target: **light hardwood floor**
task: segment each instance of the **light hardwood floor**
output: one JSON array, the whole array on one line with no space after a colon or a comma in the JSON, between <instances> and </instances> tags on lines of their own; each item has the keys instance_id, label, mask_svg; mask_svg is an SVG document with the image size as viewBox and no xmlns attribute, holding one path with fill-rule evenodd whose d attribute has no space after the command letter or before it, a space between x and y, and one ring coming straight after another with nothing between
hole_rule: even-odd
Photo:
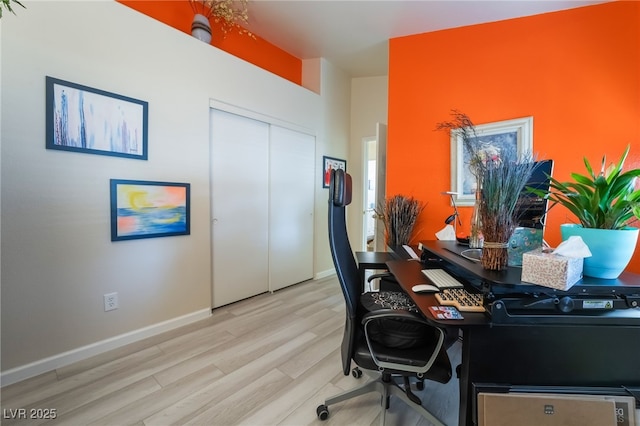
<instances>
[{"instance_id":1,"label":"light hardwood floor","mask_svg":"<svg viewBox=\"0 0 640 426\"><path fill-rule=\"evenodd\" d=\"M342 374L339 349L344 326L344 303L337 279L333 278L299 284L271 294L264 294L215 310L209 319L138 342L1 389L2 424L127 425L378 425L380 411L379 396L373 393L331 406L329 419L323 422L316 418L316 408L326 397L359 385L359 380ZM425 390L417 393L425 406L448 425L458 424L458 380L454 377L447 385L426 381ZM429 425L402 402L392 399L386 418L388 425ZM28 418L32 409L56 409L56 419L10 419L20 409L25 409ZM460 348L457 342L449 351L453 367L460 363Z\"/></svg>"}]
</instances>

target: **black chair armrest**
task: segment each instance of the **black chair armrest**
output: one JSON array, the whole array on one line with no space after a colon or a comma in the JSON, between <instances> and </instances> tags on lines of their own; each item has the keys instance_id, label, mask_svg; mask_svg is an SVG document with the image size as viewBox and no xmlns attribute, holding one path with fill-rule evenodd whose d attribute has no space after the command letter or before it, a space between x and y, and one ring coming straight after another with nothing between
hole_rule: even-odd
<instances>
[{"instance_id":1,"label":"black chair armrest","mask_svg":"<svg viewBox=\"0 0 640 426\"><path fill-rule=\"evenodd\" d=\"M383 272L374 274L367 278L367 282L370 283L375 279L380 279L380 288L379 286L380 291L403 291L398 282L395 276L389 272Z\"/></svg>"},{"instance_id":2,"label":"black chair armrest","mask_svg":"<svg viewBox=\"0 0 640 426\"><path fill-rule=\"evenodd\" d=\"M369 312L363 316L362 320L362 324L366 327L368 323L374 320L385 319L398 319L412 321L420 323L431 326L423 317L416 313L411 312L406 310L394 309L377 309L377 310Z\"/></svg>"},{"instance_id":3,"label":"black chair armrest","mask_svg":"<svg viewBox=\"0 0 640 426\"><path fill-rule=\"evenodd\" d=\"M367 282L369 282L369 283L375 279L384 278L391 278L395 280L395 277L389 272L384 272L380 273L374 274L367 278Z\"/></svg>"}]
</instances>

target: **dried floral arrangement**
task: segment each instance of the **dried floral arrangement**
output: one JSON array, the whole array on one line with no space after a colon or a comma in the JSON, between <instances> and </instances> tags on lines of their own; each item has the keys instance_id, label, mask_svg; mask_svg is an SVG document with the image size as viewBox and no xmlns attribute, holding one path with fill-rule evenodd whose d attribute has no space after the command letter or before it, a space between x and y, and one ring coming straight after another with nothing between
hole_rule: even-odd
<instances>
[{"instance_id":1,"label":"dried floral arrangement","mask_svg":"<svg viewBox=\"0 0 640 426\"><path fill-rule=\"evenodd\" d=\"M240 24L248 24L249 20L248 9L248 0L189 0L192 9L195 14L200 14L220 25L222 30L225 35L234 30L240 34L249 36L255 39L254 35Z\"/></svg>"},{"instance_id":2,"label":"dried floral arrangement","mask_svg":"<svg viewBox=\"0 0 640 426\"><path fill-rule=\"evenodd\" d=\"M469 152L469 168L476 180L478 189L482 186L481 181L484 171L486 163L488 159L482 143L478 136L476 128L469 116L459 110L453 109L451 112L452 120L437 123L436 130L449 131L452 135L461 136L464 151Z\"/></svg>"},{"instance_id":3,"label":"dried floral arrangement","mask_svg":"<svg viewBox=\"0 0 640 426\"><path fill-rule=\"evenodd\" d=\"M486 146L482 142L478 134L475 126L469 116L458 110L455 109L450 112L453 118L451 121L440 122L436 126L436 130L444 130L449 131L452 136L458 137L462 140L463 146L463 151L468 154L467 162L469 170L474 177L476 184L475 188L476 194L476 199L480 198L478 192L482 186L482 180L487 162L497 159L498 153L494 152L490 146ZM482 233L482 229L481 219L478 215L479 211L474 209L472 216L472 220L469 235L469 244L471 248L478 248L482 247L484 237ZM463 159L467 158L463 153Z\"/></svg>"},{"instance_id":4,"label":"dried floral arrangement","mask_svg":"<svg viewBox=\"0 0 640 426\"><path fill-rule=\"evenodd\" d=\"M529 153L525 154L519 158L515 149L496 151L492 149L481 140L471 119L464 113L454 109L451 114L454 119L436 124L436 130L447 130L462 138L464 150L469 153L469 167L477 182L480 193L480 204L479 209L482 235L484 239L482 257L482 264L485 269L498 270L506 268L508 261L508 242L518 222L516 207L520 195L532 174L539 165Z\"/></svg>"},{"instance_id":5,"label":"dried floral arrangement","mask_svg":"<svg viewBox=\"0 0 640 426\"><path fill-rule=\"evenodd\" d=\"M387 238L387 245L391 247L401 246L409 243L418 215L425 209L426 205L411 197L407 197L402 195L395 195L387 199L379 208L375 210L377 217L384 221Z\"/></svg>"},{"instance_id":6,"label":"dried floral arrangement","mask_svg":"<svg viewBox=\"0 0 640 426\"><path fill-rule=\"evenodd\" d=\"M508 263L508 255L507 250L508 242L518 222L516 207L520 195L532 174L539 165L529 154L519 158L514 149L509 150L502 150L498 158L485 163L482 181L480 211L484 241L482 257L482 264L485 269L496 270L504 269Z\"/></svg>"}]
</instances>

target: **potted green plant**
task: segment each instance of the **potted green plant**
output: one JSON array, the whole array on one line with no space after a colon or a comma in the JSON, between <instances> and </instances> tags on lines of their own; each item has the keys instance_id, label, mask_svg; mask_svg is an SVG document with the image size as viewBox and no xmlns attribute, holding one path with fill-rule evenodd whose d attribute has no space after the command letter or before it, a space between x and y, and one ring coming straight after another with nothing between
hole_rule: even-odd
<instances>
[{"instance_id":1,"label":"potted green plant","mask_svg":"<svg viewBox=\"0 0 640 426\"><path fill-rule=\"evenodd\" d=\"M630 149L628 145L620 160L607 166L605 155L602 158L600 171L596 174L585 156L584 161L588 175L572 173L573 181L561 182L551 176L549 191L528 189L539 196L548 198L552 203L551 207L559 204L565 207L576 216L580 224L561 224L561 232L563 240L573 235L579 235L590 248L592 256L585 259L583 273L588 276L611 279L619 276L629 263L635 249L639 230L631 225L640 219L640 189L636 189L636 181L640 173L640 169L622 170Z\"/></svg>"},{"instance_id":2,"label":"potted green plant","mask_svg":"<svg viewBox=\"0 0 640 426\"><path fill-rule=\"evenodd\" d=\"M5 9L15 15L15 10L14 12L12 5L16 4L24 8L26 7L19 1L17 0L0 0L0 18L2 18L3 14L3 9Z\"/></svg>"}]
</instances>

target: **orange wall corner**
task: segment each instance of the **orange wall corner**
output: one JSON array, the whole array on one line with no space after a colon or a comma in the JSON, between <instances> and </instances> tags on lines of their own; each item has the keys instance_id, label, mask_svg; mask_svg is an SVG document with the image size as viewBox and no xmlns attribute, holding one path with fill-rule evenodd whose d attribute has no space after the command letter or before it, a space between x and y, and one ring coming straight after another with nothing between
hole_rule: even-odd
<instances>
[{"instance_id":1,"label":"orange wall corner","mask_svg":"<svg viewBox=\"0 0 640 426\"><path fill-rule=\"evenodd\" d=\"M220 27L210 20L212 25L212 38L211 45L299 85L302 85L302 61L285 51L257 36L254 38L234 32L230 32L225 36ZM187 34L191 34L191 25L194 14L189 2L185 0L116 0L120 3Z\"/></svg>"}]
</instances>

